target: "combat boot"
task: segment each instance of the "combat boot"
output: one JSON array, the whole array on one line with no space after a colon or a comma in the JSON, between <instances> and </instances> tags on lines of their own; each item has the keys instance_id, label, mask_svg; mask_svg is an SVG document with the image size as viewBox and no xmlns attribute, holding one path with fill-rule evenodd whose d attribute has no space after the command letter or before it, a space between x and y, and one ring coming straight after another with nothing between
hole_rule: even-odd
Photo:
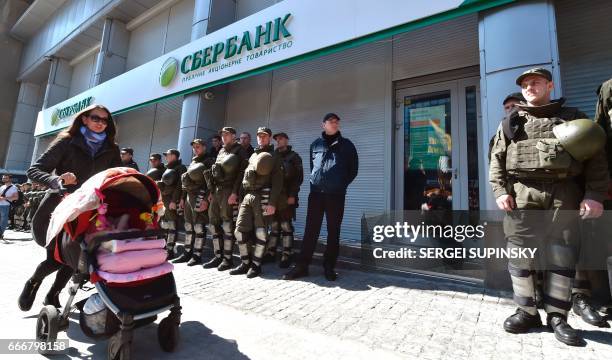
<instances>
[{"instance_id":1,"label":"combat boot","mask_svg":"<svg viewBox=\"0 0 612 360\"><path fill-rule=\"evenodd\" d=\"M580 346L584 344L584 341L577 331L570 326L567 322L565 316L558 313L550 313L547 317L547 323L550 328L554 331L555 337L557 340L567 345L574 346Z\"/></svg>"},{"instance_id":2,"label":"combat boot","mask_svg":"<svg viewBox=\"0 0 612 360\"><path fill-rule=\"evenodd\" d=\"M253 278L258 276L261 274L262 270L261 266L253 264L249 270L246 276L248 278Z\"/></svg>"},{"instance_id":3,"label":"combat boot","mask_svg":"<svg viewBox=\"0 0 612 360\"><path fill-rule=\"evenodd\" d=\"M241 275L246 274L249 270L249 264L242 262L239 266L233 269L228 273L231 275Z\"/></svg>"},{"instance_id":4,"label":"combat boot","mask_svg":"<svg viewBox=\"0 0 612 360\"><path fill-rule=\"evenodd\" d=\"M603 327L609 327L609 325L597 311L591 306L590 302L590 298L584 294L578 293L573 295L573 304L572 308L574 313L579 316L587 323L594 326Z\"/></svg>"},{"instance_id":5,"label":"combat boot","mask_svg":"<svg viewBox=\"0 0 612 360\"><path fill-rule=\"evenodd\" d=\"M207 262L203 264L203 268L207 269L212 268L217 268L222 262L222 258L220 257L213 257L212 259Z\"/></svg>"},{"instance_id":6,"label":"combat boot","mask_svg":"<svg viewBox=\"0 0 612 360\"><path fill-rule=\"evenodd\" d=\"M542 326L541 319L539 315L540 314L532 315L523 310L518 308L516 312L505 320L503 324L504 329L506 332L518 334L523 333L527 333L530 329L535 328Z\"/></svg>"}]
</instances>

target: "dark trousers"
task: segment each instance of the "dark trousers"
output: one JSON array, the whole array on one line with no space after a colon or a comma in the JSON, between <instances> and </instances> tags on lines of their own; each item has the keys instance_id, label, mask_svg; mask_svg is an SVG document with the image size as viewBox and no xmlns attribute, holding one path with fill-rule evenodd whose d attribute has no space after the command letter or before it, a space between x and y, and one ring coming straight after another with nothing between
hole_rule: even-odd
<instances>
[{"instance_id":1,"label":"dark trousers","mask_svg":"<svg viewBox=\"0 0 612 360\"><path fill-rule=\"evenodd\" d=\"M341 225L344 213L345 199L345 194L333 194L314 192L309 193L306 221L301 251L297 263L302 266L309 266L319 237L324 214L326 216L327 228L327 245L324 254L324 267L333 269L335 267L339 252L339 240Z\"/></svg>"},{"instance_id":2,"label":"dark trousers","mask_svg":"<svg viewBox=\"0 0 612 360\"><path fill-rule=\"evenodd\" d=\"M31 278L35 282L42 282L45 277L58 270L55 280L49 292L54 293L60 292L67 284L74 270L66 265L61 264L54 259L55 239L46 247L46 259L39 264ZM32 234L35 241L41 246L45 246L47 229L49 225L51 214L55 208L61 201L61 196L56 193L46 193L32 219Z\"/></svg>"}]
</instances>

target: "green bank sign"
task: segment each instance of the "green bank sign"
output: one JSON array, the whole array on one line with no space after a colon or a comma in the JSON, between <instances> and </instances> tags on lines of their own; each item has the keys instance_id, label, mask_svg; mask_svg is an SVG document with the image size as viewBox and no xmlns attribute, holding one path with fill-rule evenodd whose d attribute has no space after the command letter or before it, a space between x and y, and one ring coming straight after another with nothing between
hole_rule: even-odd
<instances>
[{"instance_id":1,"label":"green bank sign","mask_svg":"<svg viewBox=\"0 0 612 360\"><path fill-rule=\"evenodd\" d=\"M92 103L93 97L89 95L89 97L68 106L56 109L52 114L51 119L51 124L55 126L64 119L76 114L87 107Z\"/></svg>"},{"instance_id":2,"label":"green bank sign","mask_svg":"<svg viewBox=\"0 0 612 360\"><path fill-rule=\"evenodd\" d=\"M249 52L291 36L287 28L287 23L291 17L290 12L286 15L267 22L263 25L259 25L252 31L244 31L242 35L235 35L226 39L224 42L218 42L213 45L206 47L184 57L181 62L180 67L181 74L187 74L191 72L207 66L216 64L219 60L228 60L244 53Z\"/></svg>"}]
</instances>

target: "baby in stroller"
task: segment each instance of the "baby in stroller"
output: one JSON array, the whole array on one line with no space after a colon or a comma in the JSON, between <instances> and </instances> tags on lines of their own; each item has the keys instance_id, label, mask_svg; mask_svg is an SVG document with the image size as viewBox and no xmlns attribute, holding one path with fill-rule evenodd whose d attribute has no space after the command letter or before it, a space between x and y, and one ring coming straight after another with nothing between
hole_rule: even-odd
<instances>
[{"instance_id":1,"label":"baby in stroller","mask_svg":"<svg viewBox=\"0 0 612 360\"><path fill-rule=\"evenodd\" d=\"M133 328L154 322L158 314L169 311L169 315L161 321L158 327L158 339L163 351L173 351L178 344L181 308L172 271L173 267L166 259L164 234L157 224L161 210L159 189L151 179L130 168L112 168L99 173L84 183L80 189L65 197L52 215L47 235L47 244L56 237L55 259L74 268L73 282L69 289L69 300L61 313L52 305L45 306L39 313L36 329L37 340L52 344L57 338L58 332L67 330L69 313L76 308L80 309L79 323L86 336L98 339L108 338L108 359L129 359ZM72 306L76 293L88 281L95 285L97 293ZM40 350L45 353L53 352L50 346Z\"/></svg>"}]
</instances>

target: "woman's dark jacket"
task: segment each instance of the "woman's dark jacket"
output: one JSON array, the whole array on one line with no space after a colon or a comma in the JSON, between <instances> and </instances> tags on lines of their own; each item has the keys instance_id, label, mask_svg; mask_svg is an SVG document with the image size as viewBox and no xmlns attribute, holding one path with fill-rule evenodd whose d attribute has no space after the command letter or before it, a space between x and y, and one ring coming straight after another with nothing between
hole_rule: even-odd
<instances>
[{"instance_id":1,"label":"woman's dark jacket","mask_svg":"<svg viewBox=\"0 0 612 360\"><path fill-rule=\"evenodd\" d=\"M98 172L105 170L109 168L122 166L119 147L115 144L110 144L107 139L102 146L93 157L83 137L80 133L73 137L67 137L54 141L46 151L27 171L27 176L33 181L39 182L52 188L57 188L59 185L59 175L69 172L73 172L77 179L77 184L65 186L69 192L75 191L83 183Z\"/></svg>"}]
</instances>

